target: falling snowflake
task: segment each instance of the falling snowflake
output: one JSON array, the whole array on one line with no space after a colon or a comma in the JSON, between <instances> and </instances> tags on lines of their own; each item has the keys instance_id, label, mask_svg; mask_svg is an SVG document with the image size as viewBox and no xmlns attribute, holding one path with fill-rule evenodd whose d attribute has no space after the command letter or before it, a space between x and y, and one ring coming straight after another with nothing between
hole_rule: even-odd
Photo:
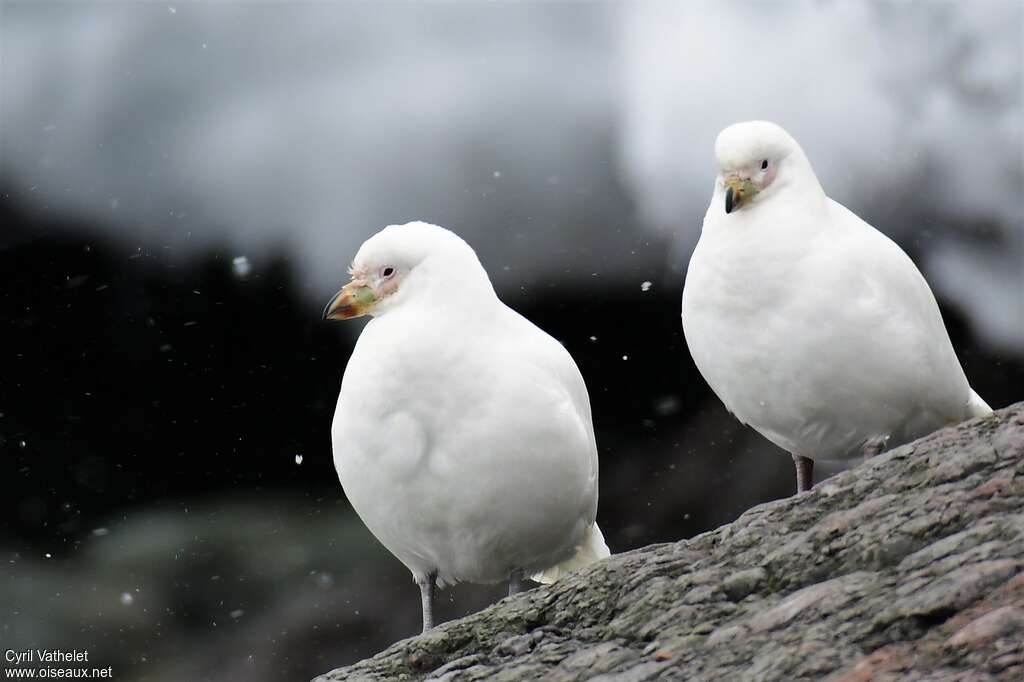
<instances>
[{"instance_id":1,"label":"falling snowflake","mask_svg":"<svg viewBox=\"0 0 1024 682\"><path fill-rule=\"evenodd\" d=\"M244 255L233 258L232 263L232 269L235 276L241 279L246 278L251 272L251 265L249 259Z\"/></svg>"}]
</instances>

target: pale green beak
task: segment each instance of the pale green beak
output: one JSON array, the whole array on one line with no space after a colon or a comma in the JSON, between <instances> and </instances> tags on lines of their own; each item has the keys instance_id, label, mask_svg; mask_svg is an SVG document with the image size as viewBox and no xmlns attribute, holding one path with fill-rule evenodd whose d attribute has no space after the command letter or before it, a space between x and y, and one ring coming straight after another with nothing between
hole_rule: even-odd
<instances>
[{"instance_id":1,"label":"pale green beak","mask_svg":"<svg viewBox=\"0 0 1024 682\"><path fill-rule=\"evenodd\" d=\"M725 205L725 211L727 214L740 208L754 198L759 191L755 185L748 179L741 179L738 177L731 177L725 181L726 188Z\"/></svg>"},{"instance_id":2,"label":"pale green beak","mask_svg":"<svg viewBox=\"0 0 1024 682\"><path fill-rule=\"evenodd\" d=\"M341 320L354 318L366 315L377 300L372 288L361 282L353 281L343 287L329 302L325 308L323 315L323 320Z\"/></svg>"}]
</instances>

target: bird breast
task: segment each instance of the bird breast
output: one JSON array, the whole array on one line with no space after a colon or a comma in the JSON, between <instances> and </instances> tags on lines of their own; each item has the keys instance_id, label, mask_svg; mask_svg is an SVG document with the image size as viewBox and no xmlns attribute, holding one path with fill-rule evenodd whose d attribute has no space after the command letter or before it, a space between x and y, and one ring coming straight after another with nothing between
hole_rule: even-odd
<instances>
[{"instance_id":1,"label":"bird breast","mask_svg":"<svg viewBox=\"0 0 1024 682\"><path fill-rule=\"evenodd\" d=\"M458 347L458 337L422 335L398 345L385 342L366 346L361 339L346 371L332 430L336 467L347 496L364 522L381 542L415 573L438 571L442 581L492 582L505 579L511 569L541 570L568 558L592 520L596 497L596 453L586 427L561 379L530 360L530 343L518 343L518 353L510 353L502 340Z\"/></svg>"}]
</instances>

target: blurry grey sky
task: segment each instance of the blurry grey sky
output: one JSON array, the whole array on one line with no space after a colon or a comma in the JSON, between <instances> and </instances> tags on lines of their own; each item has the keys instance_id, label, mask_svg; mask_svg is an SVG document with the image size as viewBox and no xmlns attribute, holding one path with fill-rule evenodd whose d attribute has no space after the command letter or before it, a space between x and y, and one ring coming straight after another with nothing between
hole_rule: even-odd
<instances>
[{"instance_id":1,"label":"blurry grey sky","mask_svg":"<svg viewBox=\"0 0 1024 682\"><path fill-rule=\"evenodd\" d=\"M700 3L379 3L3 2L0 6L0 179L21 202L94 223L132 246L175 249L185 259L205 246L224 246L254 261L285 249L295 260L314 308L340 283L359 243L383 225L421 218L457 229L477 248L501 289L517 289L524 281L633 287L646 278L678 287L713 185L713 137L738 119L769 118L787 127L804 146L827 192L918 253L936 292L960 303L989 343L1024 354L1024 106L1024 12L1020 1Z\"/></svg>"}]
</instances>

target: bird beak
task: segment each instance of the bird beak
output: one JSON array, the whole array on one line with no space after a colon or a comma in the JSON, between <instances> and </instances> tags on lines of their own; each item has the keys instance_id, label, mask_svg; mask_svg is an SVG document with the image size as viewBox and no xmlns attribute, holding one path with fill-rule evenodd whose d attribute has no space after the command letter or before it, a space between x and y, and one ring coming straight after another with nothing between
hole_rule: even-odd
<instances>
[{"instance_id":1,"label":"bird beak","mask_svg":"<svg viewBox=\"0 0 1024 682\"><path fill-rule=\"evenodd\" d=\"M367 314L376 300L373 289L360 280L353 280L334 295L325 308L323 315L323 320L341 320L359 317Z\"/></svg>"},{"instance_id":2,"label":"bird beak","mask_svg":"<svg viewBox=\"0 0 1024 682\"><path fill-rule=\"evenodd\" d=\"M758 192L757 187L752 183L750 179L742 179L736 176L725 179L726 190L725 201L725 210L726 214L738 209L749 202Z\"/></svg>"}]
</instances>

